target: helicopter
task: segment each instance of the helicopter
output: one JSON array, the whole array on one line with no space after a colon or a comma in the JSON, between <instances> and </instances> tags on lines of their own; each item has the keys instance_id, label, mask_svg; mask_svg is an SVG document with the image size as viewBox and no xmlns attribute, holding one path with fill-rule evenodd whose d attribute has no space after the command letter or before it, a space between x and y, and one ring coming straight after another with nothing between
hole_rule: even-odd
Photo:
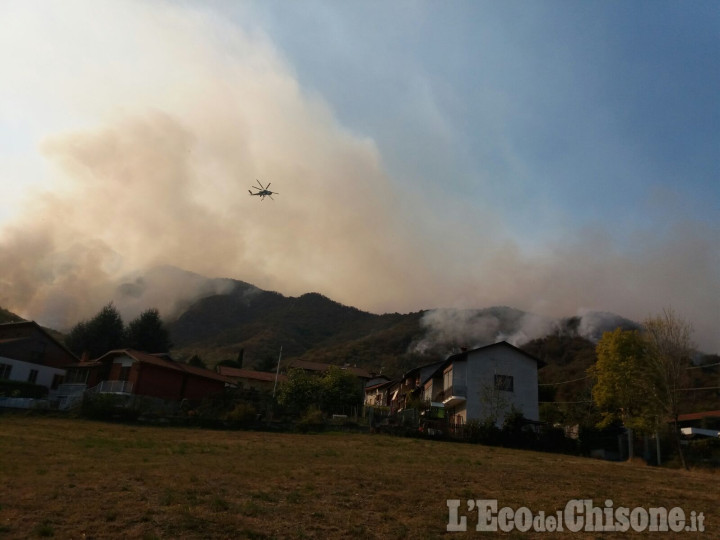
<instances>
[{"instance_id":1,"label":"helicopter","mask_svg":"<svg viewBox=\"0 0 720 540\"><path fill-rule=\"evenodd\" d=\"M256 179L256 180L260 187L253 186L250 188L258 191L254 192L249 189L250 196L260 196L261 200L264 200L265 196L270 197L271 200L274 200L272 196L274 194L279 194L278 192L274 192L269 190L270 183L267 184L267 186L263 186L261 182Z\"/></svg>"}]
</instances>

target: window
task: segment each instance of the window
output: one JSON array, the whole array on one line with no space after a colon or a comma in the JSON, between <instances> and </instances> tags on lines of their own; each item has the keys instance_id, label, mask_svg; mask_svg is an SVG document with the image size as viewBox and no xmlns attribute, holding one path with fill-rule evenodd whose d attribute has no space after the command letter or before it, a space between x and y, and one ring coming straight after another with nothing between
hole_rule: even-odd
<instances>
[{"instance_id":1,"label":"window","mask_svg":"<svg viewBox=\"0 0 720 540\"><path fill-rule=\"evenodd\" d=\"M53 377L51 388L53 390L57 389L60 384L62 384L63 380L63 376L56 373Z\"/></svg>"},{"instance_id":2,"label":"window","mask_svg":"<svg viewBox=\"0 0 720 540\"><path fill-rule=\"evenodd\" d=\"M32 369L31 368L28 378L28 382L35 384L37 380L38 372L38 370Z\"/></svg>"},{"instance_id":3,"label":"window","mask_svg":"<svg viewBox=\"0 0 720 540\"><path fill-rule=\"evenodd\" d=\"M88 376L90 371L86 369L68 369L67 374L67 383L87 383ZM63 382L62 377L58 384L60 384Z\"/></svg>"},{"instance_id":4,"label":"window","mask_svg":"<svg viewBox=\"0 0 720 540\"><path fill-rule=\"evenodd\" d=\"M498 375L496 374L494 379L495 389L498 390L512 392L514 391L514 381L513 376L505 375Z\"/></svg>"},{"instance_id":5,"label":"window","mask_svg":"<svg viewBox=\"0 0 720 540\"><path fill-rule=\"evenodd\" d=\"M0 363L0 379L9 379L12 368L12 365Z\"/></svg>"},{"instance_id":6,"label":"window","mask_svg":"<svg viewBox=\"0 0 720 540\"><path fill-rule=\"evenodd\" d=\"M453 385L453 371L452 366L444 372L443 389L445 390L450 389Z\"/></svg>"},{"instance_id":7,"label":"window","mask_svg":"<svg viewBox=\"0 0 720 540\"><path fill-rule=\"evenodd\" d=\"M130 369L129 365L128 367L122 367L120 371L119 378L119 380L124 381L128 381L131 367Z\"/></svg>"}]
</instances>

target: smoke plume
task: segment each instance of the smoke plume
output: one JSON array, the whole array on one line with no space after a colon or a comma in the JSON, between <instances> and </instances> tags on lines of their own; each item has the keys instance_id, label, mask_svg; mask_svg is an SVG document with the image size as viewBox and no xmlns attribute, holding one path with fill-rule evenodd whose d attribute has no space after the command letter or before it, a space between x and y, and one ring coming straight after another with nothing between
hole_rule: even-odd
<instances>
[{"instance_id":1,"label":"smoke plume","mask_svg":"<svg viewBox=\"0 0 720 540\"><path fill-rule=\"evenodd\" d=\"M443 354L465 348L472 349L503 341L520 346L532 340L544 337L550 334L576 335L597 343L604 332L611 331L618 327L625 329L639 328L638 324L616 314L582 309L574 317L554 318L505 307L495 307L483 309L436 309L425 312L420 322L424 332L423 338L409 346L409 352Z\"/></svg>"}]
</instances>

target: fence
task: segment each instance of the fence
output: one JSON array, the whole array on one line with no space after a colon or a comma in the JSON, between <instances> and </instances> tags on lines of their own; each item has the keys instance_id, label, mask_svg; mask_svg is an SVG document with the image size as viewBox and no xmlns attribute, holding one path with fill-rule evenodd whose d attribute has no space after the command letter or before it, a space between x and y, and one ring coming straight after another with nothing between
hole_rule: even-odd
<instances>
[{"instance_id":1,"label":"fence","mask_svg":"<svg viewBox=\"0 0 720 540\"><path fill-rule=\"evenodd\" d=\"M91 393L117 393L128 394L132 393L133 384L129 381L107 380L101 382L96 386L87 391Z\"/></svg>"}]
</instances>

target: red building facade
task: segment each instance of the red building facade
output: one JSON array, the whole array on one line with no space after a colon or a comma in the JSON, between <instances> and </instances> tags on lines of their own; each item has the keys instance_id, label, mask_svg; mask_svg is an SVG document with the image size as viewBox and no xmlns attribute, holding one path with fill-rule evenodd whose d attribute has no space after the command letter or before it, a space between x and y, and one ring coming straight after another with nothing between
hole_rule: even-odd
<instances>
[{"instance_id":1,"label":"red building facade","mask_svg":"<svg viewBox=\"0 0 720 540\"><path fill-rule=\"evenodd\" d=\"M68 368L68 380L87 384L89 388L101 384L101 391L116 391L177 401L185 399L197 401L223 392L226 385L233 383L230 379L207 369L192 366L175 361L165 354L150 354L130 349L122 349L109 352L92 362L78 363Z\"/></svg>"}]
</instances>

